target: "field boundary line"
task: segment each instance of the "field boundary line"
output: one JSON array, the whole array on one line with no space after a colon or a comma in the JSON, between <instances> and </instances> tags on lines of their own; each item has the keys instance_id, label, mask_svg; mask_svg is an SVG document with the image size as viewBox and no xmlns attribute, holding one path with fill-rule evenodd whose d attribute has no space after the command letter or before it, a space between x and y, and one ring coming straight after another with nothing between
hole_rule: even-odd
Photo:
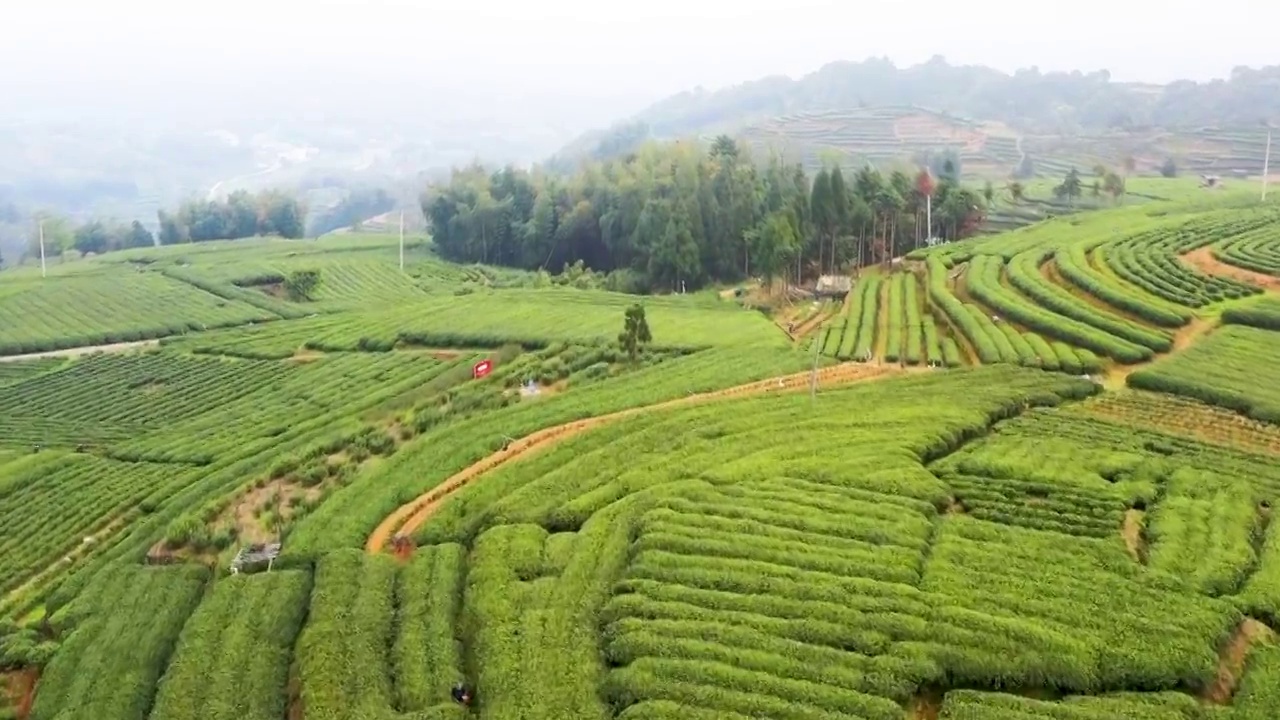
<instances>
[{"instance_id":1,"label":"field boundary line","mask_svg":"<svg viewBox=\"0 0 1280 720\"><path fill-rule=\"evenodd\" d=\"M696 394L551 426L522 437L453 475L435 487L402 506L384 519L368 538L365 548L370 553L382 552L394 536L410 536L430 518L444 501L478 477L509 461L548 447L593 428L647 412L690 406L723 399L802 391L808 389L811 371L804 371L723 389ZM850 362L826 367L818 371L818 383L842 385L872 380L893 375L926 371L926 368L905 368L895 364L867 364Z\"/></svg>"},{"instance_id":2,"label":"field boundary line","mask_svg":"<svg viewBox=\"0 0 1280 720\"><path fill-rule=\"evenodd\" d=\"M159 339L147 340L86 346L14 355L0 355L0 362L17 362L27 360L47 358L72 358L100 352L105 353L121 353L136 349L155 347L159 346Z\"/></svg>"}]
</instances>

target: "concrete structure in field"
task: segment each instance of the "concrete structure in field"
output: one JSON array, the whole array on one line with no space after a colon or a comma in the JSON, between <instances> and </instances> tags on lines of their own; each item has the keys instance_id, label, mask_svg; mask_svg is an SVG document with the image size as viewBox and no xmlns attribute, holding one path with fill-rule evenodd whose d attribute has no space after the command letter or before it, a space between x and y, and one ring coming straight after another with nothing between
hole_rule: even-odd
<instances>
[{"instance_id":1,"label":"concrete structure in field","mask_svg":"<svg viewBox=\"0 0 1280 720\"><path fill-rule=\"evenodd\" d=\"M255 544L240 548L231 564L230 568L233 575L242 572L252 572L264 569L270 570L273 563L280 553L282 543Z\"/></svg>"},{"instance_id":2,"label":"concrete structure in field","mask_svg":"<svg viewBox=\"0 0 1280 720\"><path fill-rule=\"evenodd\" d=\"M823 275L819 279L815 288L815 294L819 297L825 297L842 298L850 292L852 287L852 278L841 275Z\"/></svg>"}]
</instances>

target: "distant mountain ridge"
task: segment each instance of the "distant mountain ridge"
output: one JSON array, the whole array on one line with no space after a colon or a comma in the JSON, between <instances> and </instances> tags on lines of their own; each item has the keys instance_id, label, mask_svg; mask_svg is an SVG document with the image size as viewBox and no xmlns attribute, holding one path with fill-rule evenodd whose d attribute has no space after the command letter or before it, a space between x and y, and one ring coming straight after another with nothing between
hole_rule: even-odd
<instances>
[{"instance_id":1,"label":"distant mountain ridge","mask_svg":"<svg viewBox=\"0 0 1280 720\"><path fill-rule=\"evenodd\" d=\"M1022 155L1010 146L1026 142L1029 155L1044 157L1052 166L1088 162L1119 162L1128 153L1155 165L1171 156L1201 170L1234 173L1260 171L1263 121L1280 122L1280 67L1234 69L1230 78L1203 83L1180 81L1165 85L1113 82L1108 72L1041 73L1033 68L1010 74L979 66L954 66L937 56L927 63L899 69L886 59L832 63L802 78L769 77L716 91L689 91L664 99L614 127L584 135L559 152L552 163L561 165L628 152L644 140L710 136L724 133L796 152L809 159L826 150L876 161L959 144L974 153L993 142L998 148L987 156L970 158L980 167L1003 172ZM937 137L915 131L905 142L900 135L867 127L888 122L900 125L904 122L936 126ZM856 141L859 135L871 141L869 148ZM1218 166L1219 156L1232 160Z\"/></svg>"}]
</instances>

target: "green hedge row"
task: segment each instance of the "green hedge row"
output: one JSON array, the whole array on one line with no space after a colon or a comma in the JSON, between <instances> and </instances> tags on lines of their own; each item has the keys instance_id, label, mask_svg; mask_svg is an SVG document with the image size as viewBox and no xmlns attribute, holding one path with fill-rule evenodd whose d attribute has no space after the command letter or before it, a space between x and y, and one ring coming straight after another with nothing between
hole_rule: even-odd
<instances>
[{"instance_id":1,"label":"green hedge row","mask_svg":"<svg viewBox=\"0 0 1280 720\"><path fill-rule=\"evenodd\" d=\"M201 604L183 630L174 657L162 680L150 720L275 720L287 713L287 685L293 645L307 611L311 577L304 571L280 571L262 574L234 576L219 580L210 596Z\"/></svg>"},{"instance_id":2,"label":"green hedge row","mask_svg":"<svg viewBox=\"0 0 1280 720\"><path fill-rule=\"evenodd\" d=\"M76 626L42 674L31 715L32 720L60 720L64 718L110 718L114 720L147 720L158 683L168 663L184 624L197 606L209 576L208 569L198 564L164 568L118 567L96 593L82 597L64 613L66 621Z\"/></svg>"},{"instance_id":3,"label":"green hedge row","mask_svg":"<svg viewBox=\"0 0 1280 720\"><path fill-rule=\"evenodd\" d=\"M1264 299L1246 306L1227 308L1222 314L1222 321L1227 324L1234 324L1245 325L1268 330L1280 330L1280 301L1269 299Z\"/></svg>"},{"instance_id":4,"label":"green hedge row","mask_svg":"<svg viewBox=\"0 0 1280 720\"><path fill-rule=\"evenodd\" d=\"M994 341L961 301L955 297L947 287L947 268L936 256L930 255L926 262L928 271L928 290L932 305L943 313L960 330L973 346L981 363L990 364L1001 362L1002 356Z\"/></svg>"},{"instance_id":5,"label":"green hedge row","mask_svg":"<svg viewBox=\"0 0 1280 720\"><path fill-rule=\"evenodd\" d=\"M1015 256L1008 266L1008 277L1011 284L1042 307L1115 336L1146 347L1156 352L1167 352L1172 349L1172 338L1165 333L1145 328L1124 318L1099 310L1045 279L1039 269L1041 264L1050 261L1053 253L1031 252Z\"/></svg>"},{"instance_id":6,"label":"green hedge row","mask_svg":"<svg viewBox=\"0 0 1280 720\"><path fill-rule=\"evenodd\" d=\"M862 283L863 287L860 306L860 314L857 333L852 354L852 358L861 362L865 362L873 359L882 281L881 276L870 276Z\"/></svg>"},{"instance_id":7,"label":"green hedge row","mask_svg":"<svg viewBox=\"0 0 1280 720\"><path fill-rule=\"evenodd\" d=\"M1059 250L1054 255L1054 261L1063 277L1082 290L1113 306L1149 321L1158 326L1172 328L1180 327L1188 323L1194 315L1188 310L1166 306L1163 302L1154 298L1149 300L1132 292L1090 267L1085 248L1078 244L1065 250Z\"/></svg>"},{"instance_id":8,"label":"green hedge row","mask_svg":"<svg viewBox=\"0 0 1280 720\"><path fill-rule=\"evenodd\" d=\"M898 362L904 351L904 330L903 325L906 319L904 303L905 283L909 275L900 273L892 276L888 281L888 294L886 328L886 340L884 361L889 362Z\"/></svg>"},{"instance_id":9,"label":"green hedge row","mask_svg":"<svg viewBox=\"0 0 1280 720\"><path fill-rule=\"evenodd\" d=\"M1149 360L1153 355L1151 349L1114 336L1078 321L1054 313L1029 303L1000 283L1003 261L999 256L977 256L973 260L968 273L968 289L975 297L1011 319L1037 332L1069 342L1073 345L1103 354L1125 363L1135 363Z\"/></svg>"}]
</instances>

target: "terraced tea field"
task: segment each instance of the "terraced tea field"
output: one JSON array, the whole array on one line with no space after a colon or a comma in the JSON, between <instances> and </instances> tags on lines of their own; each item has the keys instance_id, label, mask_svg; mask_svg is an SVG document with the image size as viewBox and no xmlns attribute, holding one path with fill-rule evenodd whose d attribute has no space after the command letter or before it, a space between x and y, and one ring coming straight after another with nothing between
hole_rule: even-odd
<instances>
[{"instance_id":1,"label":"terraced tea field","mask_svg":"<svg viewBox=\"0 0 1280 720\"><path fill-rule=\"evenodd\" d=\"M895 720L1256 720L1280 716L1280 592L1280 405L1272 366L1280 351L1280 301L1267 262L1280 251L1280 209L1219 202L1152 203L1056 220L920 252L891 266L860 269L848 298L819 305L791 336L762 314L710 295L643 298L653 339L633 360L616 345L624 310L638 298L600 291L535 287L515 271L447 265L414 241L401 273L394 243L351 235L317 243L262 240L136 250L53 266L49 278L0 272L1 346L8 354L146 337L164 342L120 352L0 362L0 654L1 718L29 720L464 720L664 719ZM289 301L275 287L285 273L318 268L323 282L313 301ZM277 542L279 555L231 573L238 552ZM933 130L897 120L893 130L907 139ZM469 707L451 698L457 682L474 693Z\"/></svg>"}]
</instances>

